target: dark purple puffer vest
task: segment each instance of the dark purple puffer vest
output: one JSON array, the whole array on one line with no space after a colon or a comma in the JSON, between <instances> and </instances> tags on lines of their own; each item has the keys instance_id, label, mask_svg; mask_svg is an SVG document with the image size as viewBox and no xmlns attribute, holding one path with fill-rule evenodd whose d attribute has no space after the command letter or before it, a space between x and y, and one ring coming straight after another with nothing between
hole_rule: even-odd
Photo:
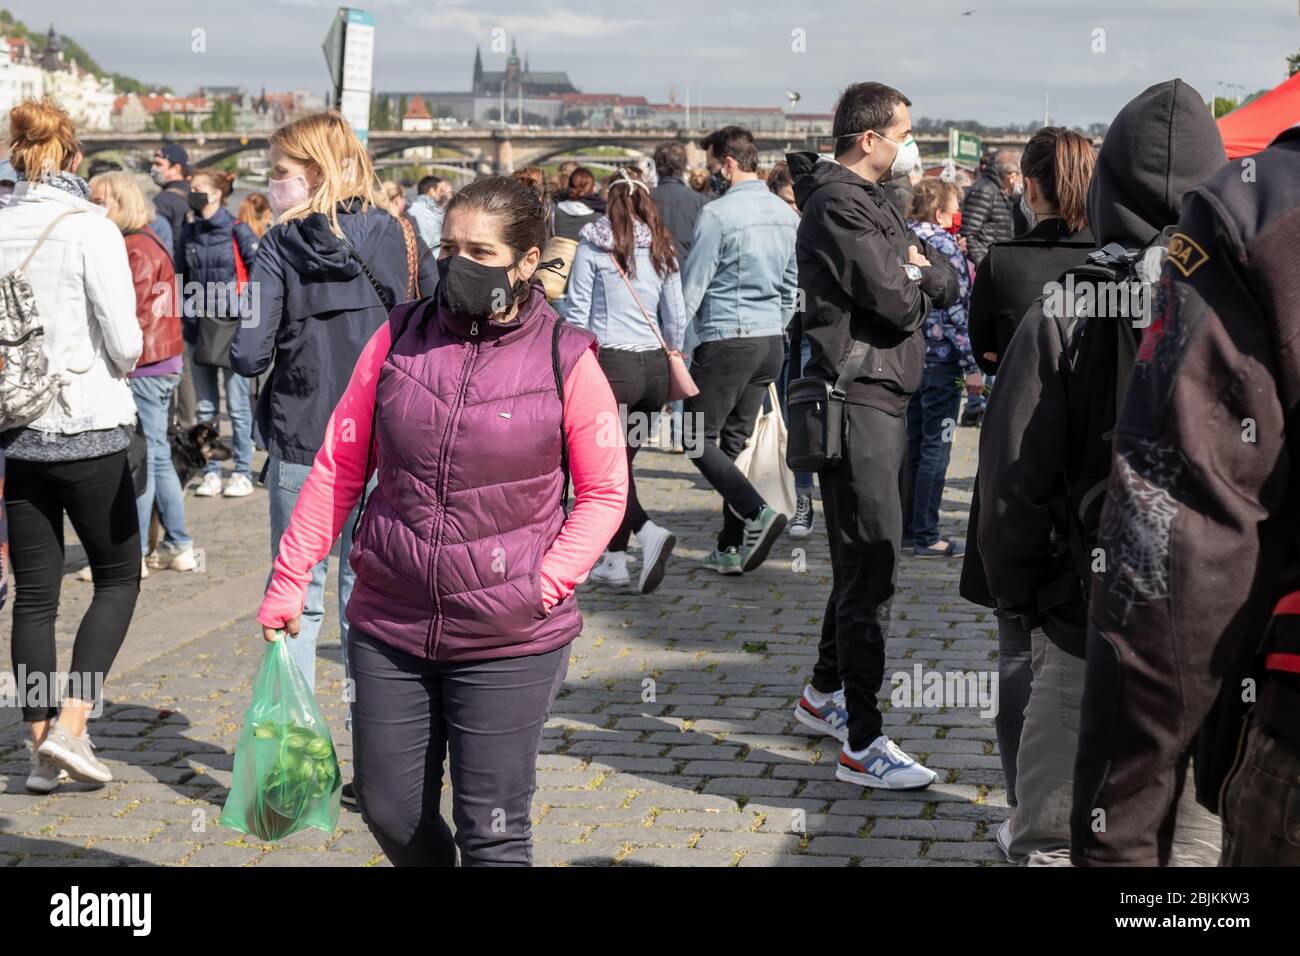
<instances>
[{"instance_id":1,"label":"dark purple puffer vest","mask_svg":"<svg viewBox=\"0 0 1300 956\"><path fill-rule=\"evenodd\" d=\"M389 321L395 341L377 383L376 451L377 487L369 494L349 560L357 575L346 613L350 624L408 654L439 662L524 656L549 652L574 640L583 623L573 594L544 613L539 581L540 562L562 527L561 408L552 361L552 336L557 317L536 284L515 322L503 327L465 320L430 301L397 307ZM562 381L596 340L588 332L562 325L557 348Z\"/></svg>"}]
</instances>

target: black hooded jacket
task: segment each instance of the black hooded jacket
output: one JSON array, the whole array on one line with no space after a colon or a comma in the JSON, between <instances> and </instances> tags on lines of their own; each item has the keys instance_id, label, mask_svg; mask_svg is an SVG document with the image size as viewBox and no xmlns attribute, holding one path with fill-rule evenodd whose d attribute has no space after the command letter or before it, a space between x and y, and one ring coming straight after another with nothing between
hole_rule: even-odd
<instances>
[{"instance_id":1,"label":"black hooded jacket","mask_svg":"<svg viewBox=\"0 0 1300 956\"><path fill-rule=\"evenodd\" d=\"M847 388L847 402L871 406L897 416L904 413L909 397L920 385L926 351L920 327L929 309L949 307L959 295L957 276L946 258L916 237L880 187L839 164L806 151L786 155L801 216L795 251L802 308L796 315L800 333L810 341L811 357L803 374L833 381L838 377L854 340L871 345L858 376ZM904 270L910 245L931 262L919 282L910 279Z\"/></svg>"},{"instance_id":2,"label":"black hooded jacket","mask_svg":"<svg viewBox=\"0 0 1300 956\"><path fill-rule=\"evenodd\" d=\"M1074 320L1062 308L1045 309L1041 297L1023 318L1001 363L980 437L978 541L989 588L999 607L1043 628L1053 642L1076 657L1086 654L1088 576L1099 567L1094 549L1111 461L1111 440L1116 418L1120 337L1132 320L1099 312L1092 318ZM1089 224L1100 247L1116 242L1133 251L1156 244L1177 221L1184 193L1221 168L1227 160L1217 128L1198 93L1178 79L1151 87L1122 109L1105 138L1089 189ZM1080 343L1067 357L1066 342Z\"/></svg>"},{"instance_id":3,"label":"black hooded jacket","mask_svg":"<svg viewBox=\"0 0 1300 956\"><path fill-rule=\"evenodd\" d=\"M274 225L261 239L249 283L259 291L253 321L242 322L231 347L231 364L238 374L253 377L271 368L271 377L261 393L254 415L254 434L261 445L290 463L311 464L324 438L325 427L349 381L362 349L389 315L378 293L345 243L332 232L327 217L314 212L306 217ZM395 305L407 300L408 274L406 241L397 219L372 206L363 213L357 204L340 204L337 211L340 228ZM419 297L432 296L438 281L436 261L417 234Z\"/></svg>"}]
</instances>

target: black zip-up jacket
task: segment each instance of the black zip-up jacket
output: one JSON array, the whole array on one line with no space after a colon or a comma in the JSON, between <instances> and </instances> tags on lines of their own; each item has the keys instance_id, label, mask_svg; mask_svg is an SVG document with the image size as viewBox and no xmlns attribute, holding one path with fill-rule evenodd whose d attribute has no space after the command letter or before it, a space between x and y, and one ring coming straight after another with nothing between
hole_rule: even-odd
<instances>
[{"instance_id":1,"label":"black zip-up jacket","mask_svg":"<svg viewBox=\"0 0 1300 956\"><path fill-rule=\"evenodd\" d=\"M1086 652L1088 579L1096 563L1094 550L1112 460L1110 443L1116 415L1120 334L1133 326L1132 320L1100 306L1093 317L1074 319L1064 307L1046 311L1041 297L1024 317L1001 364L980 435L978 542L989 588L999 607L1042 629L1064 651L1082 657ZM1089 221L1100 246L1117 243L1131 250L1149 247L1177 222L1184 193L1222 167L1226 158L1217 128L1196 91L1177 80L1154 86L1126 105L1108 131L1089 190ZM1073 340L1079 345L1067 355L1066 342ZM1144 163L1132 162L1140 151ZM1141 339L1141 327L1131 329Z\"/></svg>"},{"instance_id":2,"label":"black zip-up jacket","mask_svg":"<svg viewBox=\"0 0 1300 956\"><path fill-rule=\"evenodd\" d=\"M1115 458L1098 542L1109 558L1106 570L1094 576L1089 613L1088 662L1074 790L1071 854L1076 865L1154 865L1168 860L1180 785L1194 738L1198 801L1214 811L1253 695L1255 718L1286 736L1300 734L1300 696L1297 676L1261 669L1262 639L1277 599L1300 586L1300 483L1295 472L1300 455L1300 129L1291 128L1246 164L1232 162L1187 196L1162 276L1167 289L1145 333L1114 440ZM1105 811L1105 830L1093 828L1097 808ZM1278 832L1270 836L1282 842L1295 835Z\"/></svg>"},{"instance_id":3,"label":"black zip-up jacket","mask_svg":"<svg viewBox=\"0 0 1300 956\"><path fill-rule=\"evenodd\" d=\"M797 234L796 253L802 310L795 315L802 335L810 341L811 356L803 374L835 381L855 339L871 345L858 376L847 388L847 401L901 416L921 381L925 350L921 329L928 310L950 306L959 297L958 277L945 257L914 235L881 188L840 165L808 151L786 155L802 217ZM910 245L931 262L919 282L910 279L904 270Z\"/></svg>"},{"instance_id":4,"label":"black zip-up jacket","mask_svg":"<svg viewBox=\"0 0 1300 956\"><path fill-rule=\"evenodd\" d=\"M960 234L967 238L967 255L978 268L993 243L1011 240L1016 234L1016 217L1013 211L1013 201L1007 197L997 179L989 172L985 172L970 186L962 205L962 223Z\"/></svg>"}]
</instances>

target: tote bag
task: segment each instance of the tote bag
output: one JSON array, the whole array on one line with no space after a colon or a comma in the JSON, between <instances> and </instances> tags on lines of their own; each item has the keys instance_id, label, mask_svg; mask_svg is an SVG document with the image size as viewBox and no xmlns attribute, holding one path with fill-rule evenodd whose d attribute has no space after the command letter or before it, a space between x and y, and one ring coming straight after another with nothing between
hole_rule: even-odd
<instances>
[{"instance_id":1,"label":"tote bag","mask_svg":"<svg viewBox=\"0 0 1300 956\"><path fill-rule=\"evenodd\" d=\"M787 429L781 414L776 386L773 382L768 388L768 408L760 413L750 437L736 459L735 464L770 507L788 517L794 514L796 507L794 473L786 463Z\"/></svg>"}]
</instances>

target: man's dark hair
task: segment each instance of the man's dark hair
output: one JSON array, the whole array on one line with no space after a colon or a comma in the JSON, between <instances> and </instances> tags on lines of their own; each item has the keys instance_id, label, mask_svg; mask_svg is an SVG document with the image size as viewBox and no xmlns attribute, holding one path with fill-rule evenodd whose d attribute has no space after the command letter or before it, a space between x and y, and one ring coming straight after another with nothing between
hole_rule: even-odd
<instances>
[{"instance_id":1,"label":"man's dark hair","mask_svg":"<svg viewBox=\"0 0 1300 956\"><path fill-rule=\"evenodd\" d=\"M700 140L699 145L719 161L732 157L743 172L756 172L758 168L758 152L752 133L742 127L733 125L720 128Z\"/></svg>"},{"instance_id":2,"label":"man's dark hair","mask_svg":"<svg viewBox=\"0 0 1300 956\"><path fill-rule=\"evenodd\" d=\"M898 105L910 106L911 102L901 92L884 84L873 82L864 82L851 85L844 90L835 108L832 132L835 137L834 155L838 157L850 149L858 136L869 130L880 132L888 126Z\"/></svg>"},{"instance_id":3,"label":"man's dark hair","mask_svg":"<svg viewBox=\"0 0 1300 956\"><path fill-rule=\"evenodd\" d=\"M653 157L657 175L661 179L668 176L681 177L687 168L687 156L685 147L682 143L675 141L659 144L655 150Z\"/></svg>"},{"instance_id":4,"label":"man's dark hair","mask_svg":"<svg viewBox=\"0 0 1300 956\"><path fill-rule=\"evenodd\" d=\"M123 167L118 163L110 160L102 159L93 159L90 164L87 175L88 179L108 172L121 171Z\"/></svg>"},{"instance_id":5,"label":"man's dark hair","mask_svg":"<svg viewBox=\"0 0 1300 956\"><path fill-rule=\"evenodd\" d=\"M428 192L442 184L445 180L441 177L434 175L428 175L421 178L417 185L417 195L422 196L427 195Z\"/></svg>"}]
</instances>

